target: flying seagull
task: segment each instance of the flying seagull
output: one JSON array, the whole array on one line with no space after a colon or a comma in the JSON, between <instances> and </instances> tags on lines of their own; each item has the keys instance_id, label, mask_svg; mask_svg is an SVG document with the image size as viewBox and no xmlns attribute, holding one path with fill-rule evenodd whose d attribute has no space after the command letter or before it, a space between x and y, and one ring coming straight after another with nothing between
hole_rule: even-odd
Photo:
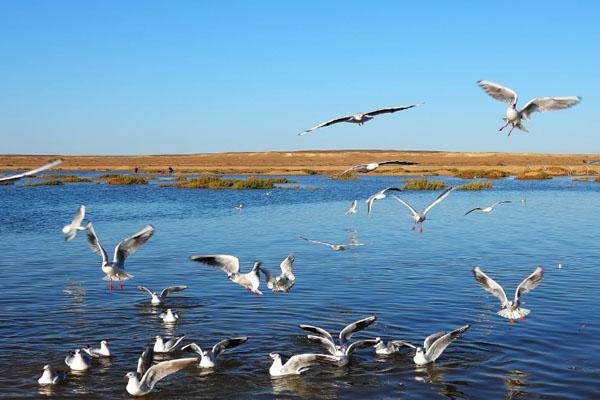
<instances>
[{"instance_id":1,"label":"flying seagull","mask_svg":"<svg viewBox=\"0 0 600 400\"><path fill-rule=\"evenodd\" d=\"M368 209L368 215L370 216L372 211L373 205L373 203L377 200L381 200L386 198L386 194L384 194L388 191L402 191L402 189L397 187L387 187L377 192L370 196L369 197L366 201Z\"/></svg>"},{"instance_id":2,"label":"flying seagull","mask_svg":"<svg viewBox=\"0 0 600 400\"><path fill-rule=\"evenodd\" d=\"M409 162L394 160L390 161L373 162L355 165L342 172L340 175L342 175L352 171L363 173L368 173L373 171L384 165L413 165L417 164L413 162Z\"/></svg>"},{"instance_id":3,"label":"flying seagull","mask_svg":"<svg viewBox=\"0 0 600 400\"><path fill-rule=\"evenodd\" d=\"M244 287L249 291L257 295L262 295L262 292L258 289L260 284L259 268L262 262L255 261L250 272L242 274L240 271L239 259L237 257L230 255L195 255L190 256L190 260L206 264L206 265L220 268L223 272L227 273L228 279L237 284Z\"/></svg>"},{"instance_id":4,"label":"flying seagull","mask_svg":"<svg viewBox=\"0 0 600 400\"><path fill-rule=\"evenodd\" d=\"M148 368L141 378L140 378L136 372L129 372L124 376L129 379L125 390L132 396L143 396L152 392L156 392L155 387L156 383L162 379L174 373L179 371L196 362L197 358L191 358L186 358L160 362Z\"/></svg>"},{"instance_id":5,"label":"flying seagull","mask_svg":"<svg viewBox=\"0 0 600 400\"><path fill-rule=\"evenodd\" d=\"M283 365L281 355L274 353L270 353L269 356L273 361L268 373L273 377L278 377L292 375L298 375L307 370L312 366L317 364L337 362L336 358L328 355L320 354L303 354L295 355L290 358Z\"/></svg>"},{"instance_id":6,"label":"flying seagull","mask_svg":"<svg viewBox=\"0 0 600 400\"><path fill-rule=\"evenodd\" d=\"M498 130L503 131L510 123L512 125L508 135L509 137L515 127L521 131L528 132L527 128L522 123L522 119L530 119L532 113L537 112L565 109L578 104L581 100L580 96L557 97L538 97L531 100L520 110L517 110L518 95L514 90L492 82L486 81L477 81L478 85L489 95L495 99L510 104L506 110L506 116L502 119L507 123Z\"/></svg>"},{"instance_id":7,"label":"flying seagull","mask_svg":"<svg viewBox=\"0 0 600 400\"><path fill-rule=\"evenodd\" d=\"M357 200L353 200L353 201L351 204L350 208L346 211L345 215L349 215L356 214L357 212L357 208L358 202Z\"/></svg>"},{"instance_id":8,"label":"flying seagull","mask_svg":"<svg viewBox=\"0 0 600 400\"><path fill-rule=\"evenodd\" d=\"M420 366L435 362L441 355L448 346L470 328L468 324L450 332L441 332L430 335L425 339L423 348L415 346L407 342L399 342L406 346L416 349L416 353L413 360L416 365Z\"/></svg>"},{"instance_id":9,"label":"flying seagull","mask_svg":"<svg viewBox=\"0 0 600 400\"><path fill-rule=\"evenodd\" d=\"M65 363L69 366L71 370L78 371L86 371L90 366L90 358L87 353L84 352L80 349L76 349L69 354L65 359Z\"/></svg>"},{"instance_id":10,"label":"flying seagull","mask_svg":"<svg viewBox=\"0 0 600 400\"><path fill-rule=\"evenodd\" d=\"M291 288L295 285L295 276L293 272L293 265L295 258L291 253L282 261L280 265L281 273L279 276L273 277L269 270L261 266L259 268L261 272L265 275L266 284L268 288L275 292L284 292L288 293Z\"/></svg>"},{"instance_id":11,"label":"flying seagull","mask_svg":"<svg viewBox=\"0 0 600 400\"><path fill-rule=\"evenodd\" d=\"M414 231L416 228L416 224L420 224L420 232L423 233L423 223L426 219L427 213L436 205L442 202L456 187L450 187L445 190L431 203L421 212L418 212L411 206L398 197L397 196L393 196L395 199L408 208L411 214L410 216L413 220L413 225L411 229Z\"/></svg>"},{"instance_id":12,"label":"flying seagull","mask_svg":"<svg viewBox=\"0 0 600 400\"><path fill-rule=\"evenodd\" d=\"M365 246L363 245L365 244L359 243L358 243L336 244L322 241L310 239L304 237L300 237L300 239L304 240L311 243L319 244L327 246L333 250L336 251L344 251L351 247Z\"/></svg>"},{"instance_id":13,"label":"flying seagull","mask_svg":"<svg viewBox=\"0 0 600 400\"><path fill-rule=\"evenodd\" d=\"M348 343L353 334L365 329L375 322L377 318L375 316L371 316L352 323L345 327L339 334L339 344L337 344L332 336L329 332L322 328L305 324L299 325L300 328L316 334L317 335L307 335L308 339L319 341L327 350L330 354L336 358L339 365L344 365L348 364L350 355L357 349L375 346L381 339L359 340L352 343Z\"/></svg>"},{"instance_id":14,"label":"flying seagull","mask_svg":"<svg viewBox=\"0 0 600 400\"><path fill-rule=\"evenodd\" d=\"M53 161L33 170L28 171L23 173L5 177L0 177L0 183L13 182L25 177L34 175L38 173L51 168L63 162L64 161L60 159L56 159L58 160Z\"/></svg>"},{"instance_id":15,"label":"flying seagull","mask_svg":"<svg viewBox=\"0 0 600 400\"><path fill-rule=\"evenodd\" d=\"M148 293L151 297L151 304L156 306L162 304L164 299L170 294L176 292L183 291L189 287L185 285L178 285L176 286L171 286L164 289L158 294L143 286L138 286L137 289L144 292Z\"/></svg>"},{"instance_id":16,"label":"flying seagull","mask_svg":"<svg viewBox=\"0 0 600 400\"><path fill-rule=\"evenodd\" d=\"M162 354L174 352L178 347L181 342L185 337L185 335L177 336L170 338L166 341L158 334L155 338L155 342L153 348L154 353Z\"/></svg>"},{"instance_id":17,"label":"flying seagull","mask_svg":"<svg viewBox=\"0 0 600 400\"><path fill-rule=\"evenodd\" d=\"M195 343L191 343L183 347L182 350L191 350L200 355L200 361L198 367L201 368L214 368L216 364L216 358L227 349L231 349L239 346L247 341L248 337L236 337L222 340L215 344L210 351L203 350Z\"/></svg>"},{"instance_id":18,"label":"flying seagull","mask_svg":"<svg viewBox=\"0 0 600 400\"><path fill-rule=\"evenodd\" d=\"M78 231L84 231L87 229L81 225L83 220L85 216L86 209L84 205L80 205L72 221L69 225L65 225L62 230L65 235L65 241L69 241L73 240L76 236Z\"/></svg>"},{"instance_id":19,"label":"flying seagull","mask_svg":"<svg viewBox=\"0 0 600 400\"><path fill-rule=\"evenodd\" d=\"M88 346L82 348L82 350L88 354L90 356L94 358L109 357L112 355L110 350L108 346L108 340L102 340L100 343L100 347L98 348L91 348Z\"/></svg>"},{"instance_id":20,"label":"flying seagull","mask_svg":"<svg viewBox=\"0 0 600 400\"><path fill-rule=\"evenodd\" d=\"M530 310L520 307L521 303L521 296L526 293L534 289L540 284L544 271L542 267L537 267L534 272L521 282L516 289L513 301L508 299L504 290L500 285L484 273L479 267L475 267L472 271L476 280L484 290L492 294L500 300L502 308L497 314L509 320L511 324L518 318L522 320L530 313Z\"/></svg>"},{"instance_id":21,"label":"flying seagull","mask_svg":"<svg viewBox=\"0 0 600 400\"><path fill-rule=\"evenodd\" d=\"M475 211L479 211L481 212L488 213L494 210L497 205L511 203L511 201L499 201L495 203L488 207L477 207L472 209L468 211L464 214L465 216Z\"/></svg>"},{"instance_id":22,"label":"flying seagull","mask_svg":"<svg viewBox=\"0 0 600 400\"><path fill-rule=\"evenodd\" d=\"M127 257L135 252L138 248L149 240L155 232L153 226L148 225L132 236L127 238L120 242L116 245L112 263L109 261L107 253L100 244L94 229L92 223L88 223L87 228L87 235L90 246L93 252L101 254L102 260L102 270L106 275L104 279L109 281L109 290L112 290L112 279L118 279L120 288L123 289L122 280L127 280L133 276L125 272L125 261Z\"/></svg>"},{"instance_id":23,"label":"flying seagull","mask_svg":"<svg viewBox=\"0 0 600 400\"><path fill-rule=\"evenodd\" d=\"M38 380L39 385L51 385L58 384L62 383L66 381L68 377L67 373L64 371L54 371L50 365L45 365L43 368L44 371L42 375Z\"/></svg>"},{"instance_id":24,"label":"flying seagull","mask_svg":"<svg viewBox=\"0 0 600 400\"><path fill-rule=\"evenodd\" d=\"M348 115L332 119L328 121L321 123L298 134L300 136L306 135L310 132L320 128L326 127L331 125L344 122L351 123L355 123L361 125L366 122L372 119L376 116L382 114L389 113L393 113L399 111L405 110L416 107L422 104L418 104L406 106L385 108L379 109L364 113L357 113L352 115Z\"/></svg>"}]
</instances>

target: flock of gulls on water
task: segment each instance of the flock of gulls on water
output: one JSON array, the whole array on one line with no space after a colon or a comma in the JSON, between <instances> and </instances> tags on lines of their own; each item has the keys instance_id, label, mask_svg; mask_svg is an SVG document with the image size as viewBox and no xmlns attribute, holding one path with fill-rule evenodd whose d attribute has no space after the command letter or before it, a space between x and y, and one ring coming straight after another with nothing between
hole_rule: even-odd
<instances>
[{"instance_id":1,"label":"flock of gulls on water","mask_svg":"<svg viewBox=\"0 0 600 400\"><path fill-rule=\"evenodd\" d=\"M471 325L465 325L451 331L435 333L425 338L422 347L400 340L383 341L380 337L351 341L353 335L368 328L377 320L375 315L350 323L340 331L336 338L324 328L303 324L298 327L308 333L307 338L321 345L326 353L297 354L284 361L278 353L268 353L272 362L268 373L273 377L297 375L318 364L341 366L349 364L353 351L372 347L377 355L388 355L396 353L407 347L414 350L413 362L419 366L435 362L449 345L467 331ZM246 343L247 337L227 338L218 342L209 350L205 350L195 343L183 344L185 335L168 338L155 336L153 346L146 347L138 360L136 370L127 373L126 391L133 396L142 396L158 390L156 384L162 379L193 364L202 369L214 368L219 354ZM66 242L75 239L79 231L85 232L91 249L101 256L101 268L109 290L113 290L113 281L117 281L122 290L124 281L133 277L125 269L125 260L153 236L155 229L150 224L117 244L111 260L102 246L91 222L84 225L86 207L80 205L71 223L62 228ZM257 260L248 272L242 272L239 259L232 255L192 255L189 260L222 270L229 280L258 296L264 294L259 290L261 273L269 290L289 293L297 281L294 272L294 256L290 254L280 264L281 273L275 276ZM530 118L532 113L568 108L580 102L580 97L539 97L529 101L521 110L517 109L518 94L511 89L488 81L478 81L479 86L495 99L508 103L504 125L500 131L511 125L509 136L515 128L527 132L521 121ZM531 311L521 307L521 296L539 286L544 272L539 266L517 286L513 300L509 299L501 286L477 267L472 270L475 280L482 288L500 300L501 308L497 314L512 323L518 319L524 320ZM99 348L82 347L71 352L64 360L72 371L87 371L92 365L94 359L112 356L107 340L101 340ZM420 104L387 108L335 118L317 125L299 134L304 135L317 129L343 122L362 124L381 114L398 112L416 107ZM413 231L418 225L423 233L423 224L432 208L444 201L457 188L451 187L446 189L420 212L396 195L391 196L409 210ZM177 285L156 292L144 286L136 287L141 291L147 293L153 306L161 306L169 295L187 289L186 285ZM50 365L45 365L38 383L42 385L60 384L68 379L67 372L54 370ZM392 160L355 165L343 172L371 172L383 165L405 165L410 163ZM326 246L335 251L341 251L364 245L353 238L349 243L339 244L300 237L304 241ZM386 199L388 192L401 192L402 188L388 187L373 194L366 200L368 213L371 215L375 201ZM60 164L60 159L33 170L0 179L0 183L10 182L32 175ZM193 352L197 356L156 362L154 354L171 354L179 350ZM180 315L168 307L159 317L167 324L176 324ZM470 209L465 215L478 211L489 214L497 206L511 201L498 201L490 206ZM358 213L358 201L354 200L345 215L352 215ZM241 203L236 209L244 209Z\"/></svg>"}]
</instances>

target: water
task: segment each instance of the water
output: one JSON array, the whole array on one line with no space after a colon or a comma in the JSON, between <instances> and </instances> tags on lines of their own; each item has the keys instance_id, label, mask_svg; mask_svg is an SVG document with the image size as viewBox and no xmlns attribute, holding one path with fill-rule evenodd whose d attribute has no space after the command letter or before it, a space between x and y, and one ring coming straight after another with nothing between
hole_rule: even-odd
<instances>
[{"instance_id":1,"label":"water","mask_svg":"<svg viewBox=\"0 0 600 400\"><path fill-rule=\"evenodd\" d=\"M111 186L91 184L69 184L63 187L0 186L0 271L2 275L0 374L0 397L126 398L124 374L134 369L139 355L156 334L172 334L157 317L161 309L150 307L147 296L134 288L140 283L156 290L172 284L187 284L191 288L170 298L167 304L182 314L176 330L205 348L228 336L249 336L249 342L222 356L215 372L207 374L192 367L164 380L162 394L149 397L163 399L198 398L370 398L545 398L568 399L596 398L600 395L599 316L598 292L600 249L596 242L600 221L599 184L558 179L523 183L509 179L495 182L494 190L454 193L431 212L422 235L409 230L411 223L404 208L393 199L376 202L372 218L368 218L363 200L376 190L402 182L399 177L369 177L354 181L331 181L321 177L293 177L302 188L265 191L217 191L158 188L155 182L148 186ZM419 343L426 335L470 323L473 327L447 350L433 367L415 369L408 352L382 359L368 349L357 351L346 369L315 368L298 378L270 379L268 353L291 354L322 351L318 345L307 341L297 324L315 324L336 332L353 320L376 314L378 322L355 338L401 339ZM128 270L135 278L110 294L100 272L100 258L89 250L83 234L66 244L59 231L83 202L109 255L117 242L151 222L156 228L155 236L126 262ZM244 270L257 258L274 271L287 253L295 253L297 283L290 294L273 294L263 287L265 296L256 297L228 281L223 272L188 261L190 254L217 253L239 255ZM477 264L512 293L517 284L539 264L547 271L539 288L524 296L525 306L533 310L527 321L510 325L495 314L500 303L476 285L470 271ZM65 370L64 359L69 350L87 344L97 346L100 339L108 339L116 356L52 390L40 388L36 382L45 363ZM339 253L298 239L299 235L336 242L346 242L354 234L367 246ZM436 192L405 192L402 197L419 209L436 196ZM463 215L468 209L506 199L514 201L488 214ZM357 216L343 215L354 198L361 200ZM233 208L242 202L246 208L240 213ZM453 184L463 181L443 178Z\"/></svg>"}]
</instances>

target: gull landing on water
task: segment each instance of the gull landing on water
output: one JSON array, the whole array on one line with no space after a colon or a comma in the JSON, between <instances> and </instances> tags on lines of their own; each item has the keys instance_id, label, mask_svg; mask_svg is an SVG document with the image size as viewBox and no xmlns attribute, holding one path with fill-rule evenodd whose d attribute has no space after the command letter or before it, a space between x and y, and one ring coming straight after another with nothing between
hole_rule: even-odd
<instances>
[{"instance_id":1,"label":"gull landing on water","mask_svg":"<svg viewBox=\"0 0 600 400\"><path fill-rule=\"evenodd\" d=\"M304 240L311 243L324 245L335 251L344 251L352 247L364 246L364 244L356 242L349 243L345 244L336 244L317 240L309 239L304 237L300 237L300 239Z\"/></svg>"},{"instance_id":2,"label":"gull landing on water","mask_svg":"<svg viewBox=\"0 0 600 400\"><path fill-rule=\"evenodd\" d=\"M384 194L388 191L402 191L402 189L397 187L388 187L381 190L370 196L369 197L365 202L367 203L368 211L368 215L370 216L372 211L373 205L376 200L381 200L386 198L386 194Z\"/></svg>"},{"instance_id":3,"label":"gull landing on water","mask_svg":"<svg viewBox=\"0 0 600 400\"><path fill-rule=\"evenodd\" d=\"M248 337L236 337L222 340L215 344L210 351L202 350L195 342L182 347L181 351L191 350L200 355L200 361L198 365L199 368L215 368L217 357L226 350L234 348L239 346L247 341Z\"/></svg>"},{"instance_id":4,"label":"gull landing on water","mask_svg":"<svg viewBox=\"0 0 600 400\"><path fill-rule=\"evenodd\" d=\"M308 370L311 366L324 363L334 363L338 360L332 356L321 354L303 354L295 355L288 359L284 364L280 355L275 353L270 353L269 356L273 362L269 370L269 374L273 377L277 377L293 375L298 375Z\"/></svg>"},{"instance_id":5,"label":"gull landing on water","mask_svg":"<svg viewBox=\"0 0 600 400\"><path fill-rule=\"evenodd\" d=\"M158 391L155 386L158 381L195 363L198 359L194 358L185 358L183 359L179 359L160 362L149 367L141 377L135 372L128 372L125 376L128 380L126 389L129 394L133 396L143 396Z\"/></svg>"},{"instance_id":6,"label":"gull landing on water","mask_svg":"<svg viewBox=\"0 0 600 400\"><path fill-rule=\"evenodd\" d=\"M85 216L86 209L84 205L80 205L71 223L63 227L62 231L65 235L65 241L69 241L73 240L76 236L78 231L84 231L88 228L81 226L83 220Z\"/></svg>"},{"instance_id":7,"label":"gull landing on water","mask_svg":"<svg viewBox=\"0 0 600 400\"><path fill-rule=\"evenodd\" d=\"M470 325L466 325L450 332L441 332L430 335L425 339L423 348L415 346L407 342L402 342L398 341L395 343L399 343L417 350L413 360L416 365L420 366L435 362L441 355L448 346L470 328Z\"/></svg>"},{"instance_id":8,"label":"gull landing on water","mask_svg":"<svg viewBox=\"0 0 600 400\"><path fill-rule=\"evenodd\" d=\"M350 208L346 211L345 215L352 215L357 213L357 208L358 202L357 200L353 200L353 201L351 204Z\"/></svg>"},{"instance_id":9,"label":"gull landing on water","mask_svg":"<svg viewBox=\"0 0 600 400\"><path fill-rule=\"evenodd\" d=\"M0 184L4 183L13 182L28 176L31 176L60 164L64 161L60 160L62 159L58 159L33 170L27 171L23 173L5 177L0 177Z\"/></svg>"},{"instance_id":10,"label":"gull landing on water","mask_svg":"<svg viewBox=\"0 0 600 400\"><path fill-rule=\"evenodd\" d=\"M259 268L261 272L265 275L266 284L269 289L276 293L279 292L283 292L288 293L291 288L295 285L295 281L296 279L293 273L293 264L295 259L293 255L289 254L281 263L280 268L282 272L278 277L273 277L271 273L266 269L261 266Z\"/></svg>"},{"instance_id":11,"label":"gull landing on water","mask_svg":"<svg viewBox=\"0 0 600 400\"><path fill-rule=\"evenodd\" d=\"M190 256L190 260L206 264L206 265L220 268L223 272L227 273L228 279L237 284L244 287L249 291L257 295L262 295L262 292L258 289L260 284L259 267L261 266L261 262L255 261L250 272L242 274L240 271L239 259L237 257L230 255L195 255Z\"/></svg>"},{"instance_id":12,"label":"gull landing on water","mask_svg":"<svg viewBox=\"0 0 600 400\"><path fill-rule=\"evenodd\" d=\"M379 109L364 113L359 113L335 118L317 125L302 132L297 135L301 136L305 135L317 129L344 122L349 123L353 123L361 125L366 122L372 119L376 116L381 114L390 113L394 113L398 111L401 111L416 107L423 104L423 103L418 104L406 106L385 108Z\"/></svg>"},{"instance_id":13,"label":"gull landing on water","mask_svg":"<svg viewBox=\"0 0 600 400\"><path fill-rule=\"evenodd\" d=\"M185 285L179 285L175 286L168 287L164 289L158 294L143 286L138 286L137 289L144 292L148 293L151 297L151 304L155 306L162 304L164 299L170 294L176 292L183 291L189 287Z\"/></svg>"},{"instance_id":14,"label":"gull landing on water","mask_svg":"<svg viewBox=\"0 0 600 400\"><path fill-rule=\"evenodd\" d=\"M501 204L507 204L512 202L510 201L499 201L495 203L488 207L483 207L485 208L480 207L474 208L466 212L464 215L465 216L475 211L479 211L485 213L489 213L495 209L495 207Z\"/></svg>"},{"instance_id":15,"label":"gull landing on water","mask_svg":"<svg viewBox=\"0 0 600 400\"><path fill-rule=\"evenodd\" d=\"M500 132L510 124L512 125L508 135L516 128L524 132L528 132L527 128L522 124L522 119L530 119L532 113L564 109L574 106L580 102L581 98L577 96L559 97L538 97L531 100L520 110L517 110L518 95L514 90L492 82L486 81L477 81L478 85L489 95L495 99L510 104L506 110L506 115L503 119L506 123L503 127L499 128Z\"/></svg>"},{"instance_id":16,"label":"gull landing on water","mask_svg":"<svg viewBox=\"0 0 600 400\"><path fill-rule=\"evenodd\" d=\"M416 228L416 224L420 224L420 232L423 233L423 223L426 219L427 213L436 205L442 202L456 187L450 187L443 192L431 203L421 212L418 212L411 206L398 197L397 196L393 196L395 199L408 208L412 215L410 215L414 222L412 228L413 232Z\"/></svg>"},{"instance_id":17,"label":"gull landing on water","mask_svg":"<svg viewBox=\"0 0 600 400\"><path fill-rule=\"evenodd\" d=\"M502 309L496 313L504 318L509 319L509 323L513 323L515 319L525 320L525 318L530 312L530 310L520 307L521 303L521 296L537 287L542 280L544 271L542 267L537 267L534 272L520 283L517 288L513 300L508 300L504 289L496 282L488 276L477 266L472 271L475 278L482 288L496 297L501 301Z\"/></svg>"}]
</instances>

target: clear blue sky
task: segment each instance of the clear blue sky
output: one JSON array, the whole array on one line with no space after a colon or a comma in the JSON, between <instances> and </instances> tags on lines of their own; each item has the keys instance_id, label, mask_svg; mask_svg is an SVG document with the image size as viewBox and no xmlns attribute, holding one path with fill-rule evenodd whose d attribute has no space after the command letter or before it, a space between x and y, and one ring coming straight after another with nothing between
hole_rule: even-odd
<instances>
[{"instance_id":1,"label":"clear blue sky","mask_svg":"<svg viewBox=\"0 0 600 400\"><path fill-rule=\"evenodd\" d=\"M600 152L599 130L600 126L600 3L595 1L380 1L213 1L36 1L4 0L0 4L0 153L83 154L141 154L239 151L371 148L535 152ZM516 132L510 139L497 133L505 105L489 98L474 83L481 78L502 83L520 92L522 104L534 96L580 95L584 101L572 109L535 115L527 124L531 133ZM382 107L425 101L424 107L378 118L361 127L344 123L300 138L296 133L331 117Z\"/></svg>"}]
</instances>

